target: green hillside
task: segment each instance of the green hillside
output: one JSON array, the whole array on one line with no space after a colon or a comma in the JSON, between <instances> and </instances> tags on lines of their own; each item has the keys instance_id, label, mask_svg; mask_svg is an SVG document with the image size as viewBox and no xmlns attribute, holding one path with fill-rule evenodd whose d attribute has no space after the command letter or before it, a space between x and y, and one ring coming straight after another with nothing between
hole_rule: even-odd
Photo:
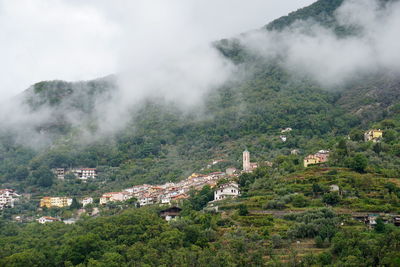
<instances>
[{"instance_id":1,"label":"green hillside","mask_svg":"<svg viewBox=\"0 0 400 267\"><path fill-rule=\"evenodd\" d=\"M247 72L241 81L230 81L207 96L201 112L197 109L182 114L176 104L149 98L131 117L126 128L113 136L99 137L85 144L81 141L85 131L96 134L98 119L95 108L107 102L117 90L114 76L87 82L70 83L59 81L37 83L21 97L34 114L45 109L50 110L50 120L35 127L35 131L50 137L53 141L51 146L37 150L21 146L14 140L12 132L4 132L0 146L0 158L4 159L0 164L0 180L3 186L14 187L21 191L38 191L80 195L84 191L121 189L129 185L144 183L158 183L183 179L193 172L198 171L214 158L224 158L233 166L240 167L240 153L247 146L255 159L272 161L281 155L288 155L292 149L300 149L304 155L320 149L332 149L337 141L354 130L365 130L396 112L394 107L399 101L400 93L397 75L379 74L362 77L345 87L334 91L324 89L310 78L295 76L280 66L279 62L265 62L252 56L228 39L216 44L223 54L236 62L241 62L238 72ZM58 167L98 167L101 172L99 181L108 183L95 184L88 189L88 184L78 185L71 180L60 184L50 175L41 175L45 170ZM319 1L314 4L270 23L267 28L274 29L290 25L294 20L314 18L329 18L342 1ZM279 141L280 128L293 127L286 143ZM72 124L67 117L71 114L80 119Z\"/></svg>"}]
</instances>

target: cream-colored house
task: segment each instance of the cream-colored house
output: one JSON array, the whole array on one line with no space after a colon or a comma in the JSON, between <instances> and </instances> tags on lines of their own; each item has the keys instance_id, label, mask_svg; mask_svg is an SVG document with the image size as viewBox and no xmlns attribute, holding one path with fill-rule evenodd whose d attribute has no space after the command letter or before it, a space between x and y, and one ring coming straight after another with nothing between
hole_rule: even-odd
<instances>
[{"instance_id":1,"label":"cream-colored house","mask_svg":"<svg viewBox=\"0 0 400 267\"><path fill-rule=\"evenodd\" d=\"M214 193L214 201L222 200L224 199L231 198L235 198L239 196L240 195L240 191L239 186L238 184L234 182L230 182L230 183L219 186Z\"/></svg>"}]
</instances>

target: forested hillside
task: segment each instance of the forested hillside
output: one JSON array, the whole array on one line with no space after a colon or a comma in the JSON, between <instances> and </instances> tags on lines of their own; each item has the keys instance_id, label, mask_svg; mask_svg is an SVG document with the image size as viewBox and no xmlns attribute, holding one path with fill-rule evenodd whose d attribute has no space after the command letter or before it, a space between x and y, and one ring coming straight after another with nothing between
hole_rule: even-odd
<instances>
[{"instance_id":1,"label":"forested hillside","mask_svg":"<svg viewBox=\"0 0 400 267\"><path fill-rule=\"evenodd\" d=\"M354 129L363 130L393 114L400 95L396 74L392 74L363 77L344 87L334 90L326 89L308 77L294 75L275 61L266 61L255 58L229 39L215 44L224 55L239 63L238 72L245 73L241 79L229 82L206 97L204 106L183 112L172 103L157 99L148 99L132 113L126 128L113 135L94 138L99 122L98 110L117 92L115 76L88 82L70 83L59 81L37 83L21 97L34 115L45 110L49 120L35 126L33 130L52 140L50 145L38 149L20 145L13 137L13 132L3 131L0 152L0 179L3 185L14 187L22 191L38 190L79 194L80 186L70 181L60 185L49 172L50 168L65 167L99 167L103 181L107 181L104 190L140 183L155 183L181 179L205 166L213 158L223 158L238 166L241 152L245 147L251 149L256 160L272 160L282 154L288 154L291 149L300 149L304 154L320 148L332 149L337 138L345 136ZM270 23L267 30L282 29L298 19L314 19L325 24L342 1L319 1L314 4ZM288 126L294 129L284 144L279 139L279 130ZM87 137L88 132L94 135ZM102 188L97 185L91 188Z\"/></svg>"}]
</instances>

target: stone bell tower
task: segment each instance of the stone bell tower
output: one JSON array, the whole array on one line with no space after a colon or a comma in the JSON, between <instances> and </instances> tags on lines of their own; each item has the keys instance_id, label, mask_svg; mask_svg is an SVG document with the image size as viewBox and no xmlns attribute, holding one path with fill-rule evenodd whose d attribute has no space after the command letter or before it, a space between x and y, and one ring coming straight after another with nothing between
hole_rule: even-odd
<instances>
[{"instance_id":1,"label":"stone bell tower","mask_svg":"<svg viewBox=\"0 0 400 267\"><path fill-rule=\"evenodd\" d=\"M246 172L250 171L251 170L250 157L250 152L246 149L243 153L243 171Z\"/></svg>"}]
</instances>

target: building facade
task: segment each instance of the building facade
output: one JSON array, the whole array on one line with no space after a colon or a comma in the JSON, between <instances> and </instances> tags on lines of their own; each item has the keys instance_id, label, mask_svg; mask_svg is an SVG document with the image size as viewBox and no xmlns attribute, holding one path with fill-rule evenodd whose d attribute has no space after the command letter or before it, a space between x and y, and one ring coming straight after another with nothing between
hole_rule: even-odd
<instances>
[{"instance_id":1,"label":"building facade","mask_svg":"<svg viewBox=\"0 0 400 267\"><path fill-rule=\"evenodd\" d=\"M97 170L94 168L83 168L79 169L76 169L72 170L72 172L77 178L85 181L89 179L89 178L94 179L97 177Z\"/></svg>"},{"instance_id":2,"label":"building facade","mask_svg":"<svg viewBox=\"0 0 400 267\"><path fill-rule=\"evenodd\" d=\"M383 135L383 131L379 129L378 130L374 129L375 130L370 130L364 133L364 139L366 142L370 141L374 142L378 142L382 139Z\"/></svg>"},{"instance_id":3,"label":"building facade","mask_svg":"<svg viewBox=\"0 0 400 267\"><path fill-rule=\"evenodd\" d=\"M54 208L55 207L61 208L70 206L72 203L72 198L64 197L43 197L40 202L40 207Z\"/></svg>"},{"instance_id":4,"label":"building facade","mask_svg":"<svg viewBox=\"0 0 400 267\"><path fill-rule=\"evenodd\" d=\"M13 208L14 206L14 202L17 201L20 196L12 189L0 189L0 210L1 210L8 207L9 208Z\"/></svg>"},{"instance_id":5,"label":"building facade","mask_svg":"<svg viewBox=\"0 0 400 267\"><path fill-rule=\"evenodd\" d=\"M230 182L230 183L219 186L214 193L214 201L223 200L229 198L235 198L239 196L240 195L240 191L239 186L238 184L234 182Z\"/></svg>"},{"instance_id":6,"label":"building facade","mask_svg":"<svg viewBox=\"0 0 400 267\"><path fill-rule=\"evenodd\" d=\"M305 156L303 163L305 168L311 165L327 162L329 158L329 155L330 151L326 150L321 150L317 152L317 153L309 155L306 158Z\"/></svg>"},{"instance_id":7,"label":"building facade","mask_svg":"<svg viewBox=\"0 0 400 267\"><path fill-rule=\"evenodd\" d=\"M52 222L59 221L59 219L52 217L46 216L44 216L36 220L41 224L43 224Z\"/></svg>"}]
</instances>

